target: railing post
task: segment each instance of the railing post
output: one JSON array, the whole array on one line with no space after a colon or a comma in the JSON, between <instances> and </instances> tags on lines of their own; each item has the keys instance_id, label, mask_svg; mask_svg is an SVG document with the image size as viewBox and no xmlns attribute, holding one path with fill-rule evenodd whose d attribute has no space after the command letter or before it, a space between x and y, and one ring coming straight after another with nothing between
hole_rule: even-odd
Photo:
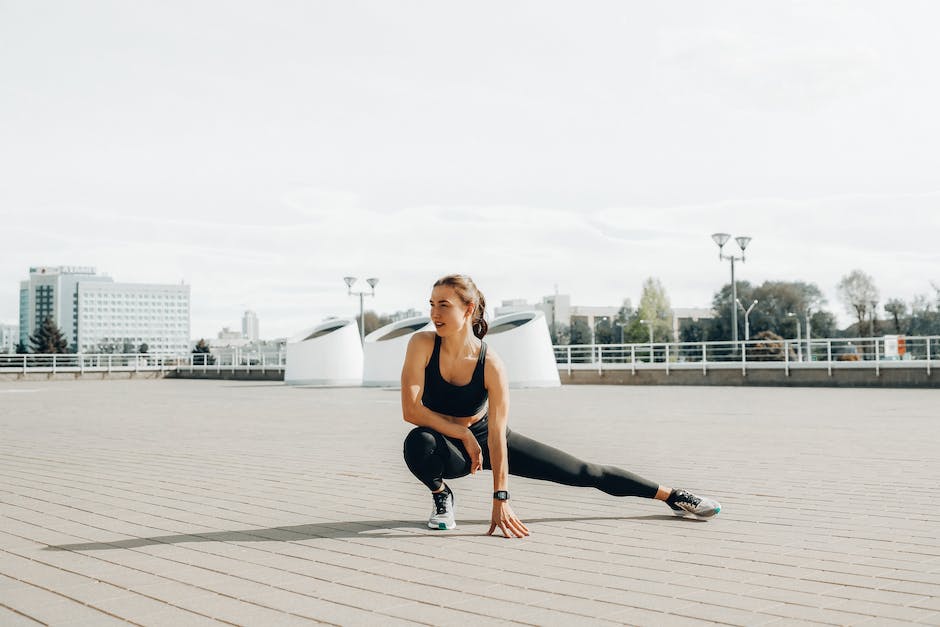
<instances>
[{"instance_id":1,"label":"railing post","mask_svg":"<svg viewBox=\"0 0 940 627\"><path fill-rule=\"evenodd\" d=\"M665 345L665 358L666 370L666 374L669 375L669 359L670 353L669 349L670 345L671 344L667 343Z\"/></svg>"},{"instance_id":2,"label":"railing post","mask_svg":"<svg viewBox=\"0 0 940 627\"><path fill-rule=\"evenodd\" d=\"M27 355L25 354L22 356L23 360L23 367L22 369L23 375L27 374ZM929 373L929 360L928 362L928 375ZM928 360L929 358L929 347L928 349ZM928 343L928 348L929 346L929 341Z\"/></svg>"},{"instance_id":3,"label":"railing post","mask_svg":"<svg viewBox=\"0 0 940 627\"><path fill-rule=\"evenodd\" d=\"M746 376L746 342L741 342L742 354L742 376Z\"/></svg>"},{"instance_id":4,"label":"railing post","mask_svg":"<svg viewBox=\"0 0 940 627\"><path fill-rule=\"evenodd\" d=\"M831 378L832 374L832 352L831 339L826 339L827 349L827 360L828 374Z\"/></svg>"},{"instance_id":5,"label":"railing post","mask_svg":"<svg viewBox=\"0 0 940 627\"><path fill-rule=\"evenodd\" d=\"M878 339L874 337L874 349L875 353L876 371L876 376L880 376L880 359L878 345Z\"/></svg>"},{"instance_id":6,"label":"railing post","mask_svg":"<svg viewBox=\"0 0 940 627\"><path fill-rule=\"evenodd\" d=\"M572 362L571 351L571 347L569 344L567 347L567 371L569 378L571 375L571 366Z\"/></svg>"},{"instance_id":7,"label":"railing post","mask_svg":"<svg viewBox=\"0 0 940 627\"><path fill-rule=\"evenodd\" d=\"M707 361L707 354L706 356L707 349L707 345L704 341L702 344L702 364L703 376L707 376L707 369L706 365Z\"/></svg>"},{"instance_id":8,"label":"railing post","mask_svg":"<svg viewBox=\"0 0 940 627\"><path fill-rule=\"evenodd\" d=\"M57 358L57 356L54 352L52 355L52 374L56 374Z\"/></svg>"},{"instance_id":9,"label":"railing post","mask_svg":"<svg viewBox=\"0 0 940 627\"><path fill-rule=\"evenodd\" d=\"M631 367L632 375L636 375L636 362L635 345L631 345Z\"/></svg>"},{"instance_id":10,"label":"railing post","mask_svg":"<svg viewBox=\"0 0 940 627\"><path fill-rule=\"evenodd\" d=\"M789 348L786 340L784 340L785 367L785 373L788 378L790 376L789 367Z\"/></svg>"},{"instance_id":11,"label":"railing post","mask_svg":"<svg viewBox=\"0 0 940 627\"><path fill-rule=\"evenodd\" d=\"M927 340L927 375L929 378L930 374L930 338L928 335Z\"/></svg>"},{"instance_id":12,"label":"railing post","mask_svg":"<svg viewBox=\"0 0 940 627\"><path fill-rule=\"evenodd\" d=\"M109 352L108 357L108 373L110 374L112 371L112 356Z\"/></svg>"},{"instance_id":13,"label":"railing post","mask_svg":"<svg viewBox=\"0 0 940 627\"><path fill-rule=\"evenodd\" d=\"M263 375L265 372L265 355L262 351L261 358L261 371Z\"/></svg>"},{"instance_id":14,"label":"railing post","mask_svg":"<svg viewBox=\"0 0 940 627\"><path fill-rule=\"evenodd\" d=\"M603 345L597 345L597 352L598 374L600 375L602 374L603 364L603 352L602 354Z\"/></svg>"}]
</instances>

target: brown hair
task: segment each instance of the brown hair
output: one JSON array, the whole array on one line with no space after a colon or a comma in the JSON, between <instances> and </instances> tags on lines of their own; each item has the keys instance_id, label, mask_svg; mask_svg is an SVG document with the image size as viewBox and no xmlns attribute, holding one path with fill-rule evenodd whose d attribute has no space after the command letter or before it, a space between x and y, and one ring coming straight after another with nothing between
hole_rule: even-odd
<instances>
[{"instance_id":1,"label":"brown hair","mask_svg":"<svg viewBox=\"0 0 940 627\"><path fill-rule=\"evenodd\" d=\"M453 288L457 295L465 305L473 303L475 307L472 316L472 329L475 336L482 339L488 331L488 325L484 317L486 304L485 299L483 295L469 276L457 274L443 276L435 282L433 287L446 286Z\"/></svg>"}]
</instances>

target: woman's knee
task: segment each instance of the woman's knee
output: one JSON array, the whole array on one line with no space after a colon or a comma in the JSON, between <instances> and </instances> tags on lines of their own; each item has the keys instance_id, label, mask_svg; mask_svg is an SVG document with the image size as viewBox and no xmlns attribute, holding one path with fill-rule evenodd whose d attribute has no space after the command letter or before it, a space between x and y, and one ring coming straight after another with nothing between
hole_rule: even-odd
<instances>
[{"instance_id":1,"label":"woman's knee","mask_svg":"<svg viewBox=\"0 0 940 627\"><path fill-rule=\"evenodd\" d=\"M405 459L418 459L432 454L436 447L437 443L436 431L426 427L416 427L409 432L404 441L403 451Z\"/></svg>"}]
</instances>

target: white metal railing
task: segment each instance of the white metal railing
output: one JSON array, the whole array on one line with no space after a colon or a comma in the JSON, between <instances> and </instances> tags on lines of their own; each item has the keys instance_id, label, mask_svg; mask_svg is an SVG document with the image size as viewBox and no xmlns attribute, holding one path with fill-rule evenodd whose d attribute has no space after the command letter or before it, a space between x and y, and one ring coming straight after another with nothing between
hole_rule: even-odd
<instances>
[{"instance_id":1,"label":"white metal railing","mask_svg":"<svg viewBox=\"0 0 940 627\"><path fill-rule=\"evenodd\" d=\"M121 372L164 372L178 370L218 372L227 371L260 372L284 370L285 356L283 350L274 355L263 354L253 355L233 351L214 354L159 355L139 354L0 354L0 373L52 373Z\"/></svg>"},{"instance_id":2,"label":"white metal railing","mask_svg":"<svg viewBox=\"0 0 940 627\"><path fill-rule=\"evenodd\" d=\"M560 370L632 370L680 370L701 369L704 375L710 369L740 368L745 376L748 369L780 369L789 376L791 369L827 369L831 376L833 368L869 368L879 375L882 368L924 368L929 375L933 366L940 365L940 336L895 336L868 338L825 338L806 340L762 340L714 342L612 344L577 345L557 345L553 347L556 361Z\"/></svg>"}]
</instances>

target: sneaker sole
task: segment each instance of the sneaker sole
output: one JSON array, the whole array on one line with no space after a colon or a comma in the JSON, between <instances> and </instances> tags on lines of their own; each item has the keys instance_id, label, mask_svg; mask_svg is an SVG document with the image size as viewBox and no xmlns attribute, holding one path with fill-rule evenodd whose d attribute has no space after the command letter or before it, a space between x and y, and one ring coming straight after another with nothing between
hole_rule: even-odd
<instances>
[{"instance_id":1,"label":"sneaker sole","mask_svg":"<svg viewBox=\"0 0 940 627\"><path fill-rule=\"evenodd\" d=\"M708 513L700 514L695 513L680 509L676 509L670 508L672 510L673 514L679 517L683 517L690 516L694 518L703 520L712 518L722 511L720 506L715 509L715 510Z\"/></svg>"},{"instance_id":2,"label":"sneaker sole","mask_svg":"<svg viewBox=\"0 0 940 627\"><path fill-rule=\"evenodd\" d=\"M428 528L436 530L451 530L456 528L456 524L448 526L448 524L443 522L438 523L434 523L428 522Z\"/></svg>"}]
</instances>

